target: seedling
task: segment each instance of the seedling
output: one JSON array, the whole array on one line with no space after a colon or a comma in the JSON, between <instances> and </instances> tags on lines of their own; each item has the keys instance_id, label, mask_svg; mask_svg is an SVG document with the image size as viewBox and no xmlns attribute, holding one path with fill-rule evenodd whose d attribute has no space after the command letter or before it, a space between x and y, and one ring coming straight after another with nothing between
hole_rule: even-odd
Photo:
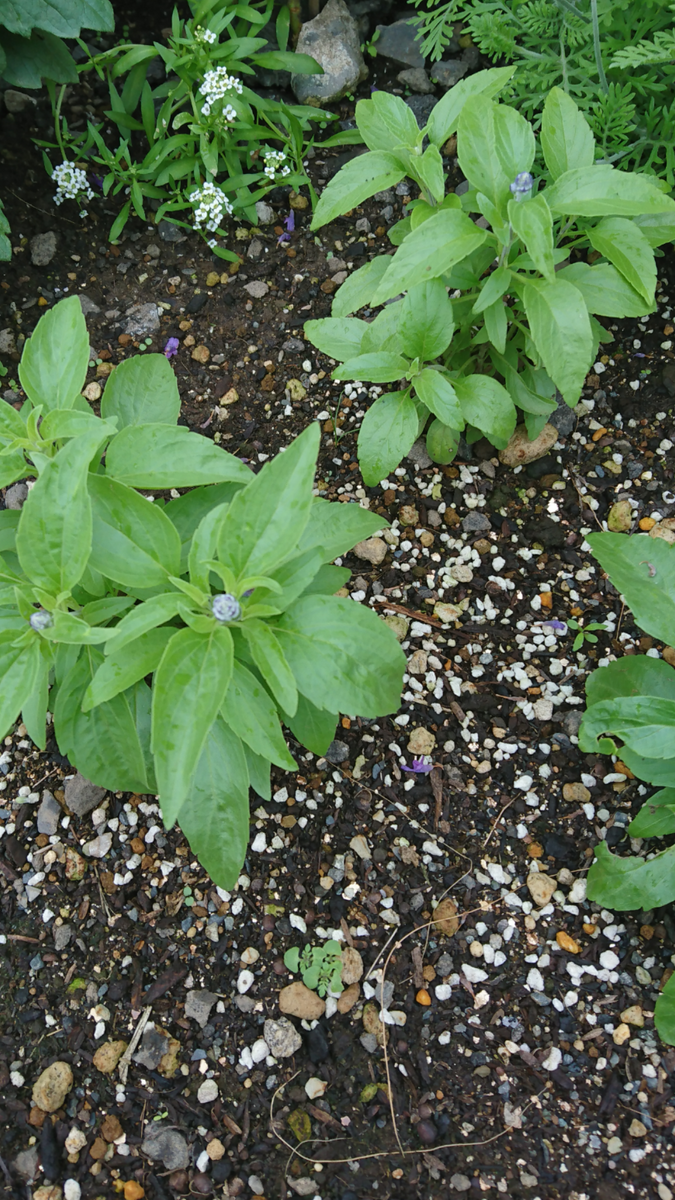
<instances>
[{"instance_id":1,"label":"seedling","mask_svg":"<svg viewBox=\"0 0 675 1200\"><path fill-rule=\"evenodd\" d=\"M573 651L581 649L585 642L592 644L597 643L598 639L592 631L606 631L607 627L605 623L592 622L584 627L576 619L569 619L567 623L569 628L577 632L573 644Z\"/></svg>"},{"instance_id":2,"label":"seedling","mask_svg":"<svg viewBox=\"0 0 675 1200\"><path fill-rule=\"evenodd\" d=\"M329 940L324 945L312 947L306 946L302 951L297 947L290 948L284 956L284 964L294 973L300 972L306 987L317 991L322 998L329 991L334 994L341 993L343 989L341 977L342 973L342 955L340 943L335 940Z\"/></svg>"}]
</instances>

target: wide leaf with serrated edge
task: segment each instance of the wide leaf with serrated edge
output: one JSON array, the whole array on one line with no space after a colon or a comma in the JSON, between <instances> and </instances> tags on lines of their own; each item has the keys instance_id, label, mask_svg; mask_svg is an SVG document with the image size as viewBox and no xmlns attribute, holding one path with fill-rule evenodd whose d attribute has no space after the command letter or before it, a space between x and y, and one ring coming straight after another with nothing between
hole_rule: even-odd
<instances>
[{"instance_id":1,"label":"wide leaf with serrated edge","mask_svg":"<svg viewBox=\"0 0 675 1200\"><path fill-rule=\"evenodd\" d=\"M159 505L150 503L135 490L107 476L91 474L88 481L93 513L93 538L90 564L105 576L126 587L147 588L166 585L169 576L178 574L180 568L181 548L180 537L175 527Z\"/></svg>"},{"instance_id":2,"label":"wide leaf with serrated edge","mask_svg":"<svg viewBox=\"0 0 675 1200\"><path fill-rule=\"evenodd\" d=\"M554 282L529 281L523 289L523 300L532 338L546 370L569 405L574 406L578 400L593 357L593 334L588 312L580 292L570 282L556 278Z\"/></svg>"},{"instance_id":3,"label":"wide leaf with serrated edge","mask_svg":"<svg viewBox=\"0 0 675 1200\"><path fill-rule=\"evenodd\" d=\"M540 140L546 164L554 180L569 170L592 167L595 155L595 140L589 124L571 97L562 88L554 87L548 94L544 105Z\"/></svg>"}]
</instances>

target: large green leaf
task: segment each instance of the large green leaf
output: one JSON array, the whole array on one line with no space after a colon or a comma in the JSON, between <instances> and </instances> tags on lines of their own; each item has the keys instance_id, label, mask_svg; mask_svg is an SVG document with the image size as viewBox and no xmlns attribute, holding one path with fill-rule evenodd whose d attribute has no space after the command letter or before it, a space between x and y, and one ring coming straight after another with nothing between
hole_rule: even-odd
<instances>
[{"instance_id":1,"label":"large green leaf","mask_svg":"<svg viewBox=\"0 0 675 1200\"><path fill-rule=\"evenodd\" d=\"M175 425L180 413L180 400L176 378L169 362L163 354L146 354L132 357L121 362L108 378L101 402L101 414L104 419L116 416L119 429L131 425L159 424Z\"/></svg>"},{"instance_id":2,"label":"large green leaf","mask_svg":"<svg viewBox=\"0 0 675 1200\"><path fill-rule=\"evenodd\" d=\"M71 440L47 463L30 492L23 506L16 539L18 557L25 574L42 589L55 595L70 591L82 576L90 554L92 539L92 516L87 484L88 468L100 442L100 436L94 435Z\"/></svg>"},{"instance_id":3,"label":"large green leaf","mask_svg":"<svg viewBox=\"0 0 675 1200\"><path fill-rule=\"evenodd\" d=\"M424 187L426 194L430 201L435 201L436 204L441 204L444 198L445 188L445 175L441 153L434 144L429 144L421 156L413 161L416 173Z\"/></svg>"},{"instance_id":4,"label":"large green leaf","mask_svg":"<svg viewBox=\"0 0 675 1200\"><path fill-rule=\"evenodd\" d=\"M371 536L377 531L388 525L386 519L361 507L357 504L345 503L332 503L320 498L315 498L310 509L309 520L298 543L298 551L304 551L320 547L323 562L330 562L350 549L359 542Z\"/></svg>"},{"instance_id":5,"label":"large green leaf","mask_svg":"<svg viewBox=\"0 0 675 1200\"><path fill-rule=\"evenodd\" d=\"M643 806L638 814L629 825L628 830L631 837L636 838L661 837L675 833L675 787L671 787L654 794Z\"/></svg>"},{"instance_id":6,"label":"large green leaf","mask_svg":"<svg viewBox=\"0 0 675 1200\"><path fill-rule=\"evenodd\" d=\"M0 12L2 24L12 32L26 37L34 27L65 38L77 38L82 29L91 29L112 31L114 27L114 14L109 0L3 0Z\"/></svg>"},{"instance_id":7,"label":"large green leaf","mask_svg":"<svg viewBox=\"0 0 675 1200\"><path fill-rule=\"evenodd\" d=\"M211 726L191 783L189 798L179 811L178 822L194 853L215 884L227 890L234 888L244 863L249 834L249 772L242 742L219 716Z\"/></svg>"},{"instance_id":8,"label":"large green leaf","mask_svg":"<svg viewBox=\"0 0 675 1200\"><path fill-rule=\"evenodd\" d=\"M306 697L299 695L297 709L293 717L285 715L284 719L285 723L299 742L315 754L324 754L333 740L338 720L338 715L325 709L320 709L310 702Z\"/></svg>"},{"instance_id":9,"label":"large green leaf","mask_svg":"<svg viewBox=\"0 0 675 1200\"><path fill-rule=\"evenodd\" d=\"M573 407L578 400L593 357L593 334L588 313L582 295L574 285L556 277L555 282L531 281L523 289L523 299L533 341L547 371L568 404Z\"/></svg>"},{"instance_id":10,"label":"large green leaf","mask_svg":"<svg viewBox=\"0 0 675 1200\"><path fill-rule=\"evenodd\" d=\"M317 229L358 205L377 192L385 190L397 184L406 174L405 167L395 154L383 151L375 151L359 155L342 167L325 188L318 202L310 228Z\"/></svg>"},{"instance_id":11,"label":"large green leaf","mask_svg":"<svg viewBox=\"0 0 675 1200\"><path fill-rule=\"evenodd\" d=\"M360 353L362 338L368 327L367 322L354 318L338 318L333 317L305 322L304 329L305 337L322 352L337 360L343 361Z\"/></svg>"},{"instance_id":12,"label":"large green leaf","mask_svg":"<svg viewBox=\"0 0 675 1200\"><path fill-rule=\"evenodd\" d=\"M595 533L588 537L592 552L619 592L623 595L637 622L646 632L670 645L675 627L675 550L662 539L609 533Z\"/></svg>"},{"instance_id":13,"label":"large green leaf","mask_svg":"<svg viewBox=\"0 0 675 1200\"><path fill-rule=\"evenodd\" d=\"M670 212L653 214L649 213L639 214L633 217L634 223L639 226L652 247L657 247L665 243L675 241L675 210Z\"/></svg>"},{"instance_id":14,"label":"large green leaf","mask_svg":"<svg viewBox=\"0 0 675 1200\"><path fill-rule=\"evenodd\" d=\"M630 216L655 213L667 213L675 210L675 202L656 186L647 175L623 172L607 164L599 164L594 166L567 170L545 191L546 199L552 212L564 215L593 217L607 215Z\"/></svg>"},{"instance_id":15,"label":"large green leaf","mask_svg":"<svg viewBox=\"0 0 675 1200\"><path fill-rule=\"evenodd\" d=\"M176 631L169 625L147 631L132 642L120 648L113 648L98 669L84 696L82 707L84 712L108 700L129 688L139 680L153 673L159 664L167 644Z\"/></svg>"},{"instance_id":16,"label":"large green leaf","mask_svg":"<svg viewBox=\"0 0 675 1200\"><path fill-rule=\"evenodd\" d=\"M277 634L300 691L317 707L368 717L377 717L398 710L405 658L393 633L385 623L370 610L348 599L311 595L300 599L277 621Z\"/></svg>"},{"instance_id":17,"label":"large green leaf","mask_svg":"<svg viewBox=\"0 0 675 1200\"><path fill-rule=\"evenodd\" d=\"M656 1002L654 1013L655 1027L660 1037L666 1044L675 1045L675 976L671 975Z\"/></svg>"},{"instance_id":18,"label":"large green leaf","mask_svg":"<svg viewBox=\"0 0 675 1200\"><path fill-rule=\"evenodd\" d=\"M400 308L400 350L411 359L418 358L424 361L432 360L440 356L450 343L454 328L453 309L445 285L437 278L410 288Z\"/></svg>"},{"instance_id":19,"label":"large green leaf","mask_svg":"<svg viewBox=\"0 0 675 1200\"><path fill-rule=\"evenodd\" d=\"M380 255L351 274L340 287L334 297L331 310L333 318L345 317L365 306L370 304L382 278L389 267L391 260L389 255Z\"/></svg>"},{"instance_id":20,"label":"large green leaf","mask_svg":"<svg viewBox=\"0 0 675 1200\"><path fill-rule=\"evenodd\" d=\"M250 470L244 464L204 436L190 431L182 426L170 427L165 423L126 426L109 444L106 459L107 474L130 486L148 489L180 488L220 482L249 482Z\"/></svg>"},{"instance_id":21,"label":"large green leaf","mask_svg":"<svg viewBox=\"0 0 675 1200\"><path fill-rule=\"evenodd\" d=\"M274 703L263 685L253 673L239 661L235 659L230 685L221 708L222 716L231 729L259 756L264 758L287 770L297 770L297 764L288 751Z\"/></svg>"},{"instance_id":22,"label":"large green leaf","mask_svg":"<svg viewBox=\"0 0 675 1200\"><path fill-rule=\"evenodd\" d=\"M34 468L29 465L26 460L22 451L17 451L7 455L0 456L0 487L6 487L15 482L35 473Z\"/></svg>"},{"instance_id":23,"label":"large green leaf","mask_svg":"<svg viewBox=\"0 0 675 1200\"><path fill-rule=\"evenodd\" d=\"M35 406L41 405L44 413L57 408L70 409L84 386L89 359L89 338L79 298L74 296L61 301L41 317L32 335L25 344L19 370L19 377L26 394Z\"/></svg>"},{"instance_id":24,"label":"large green leaf","mask_svg":"<svg viewBox=\"0 0 675 1200\"><path fill-rule=\"evenodd\" d=\"M622 217L611 217L602 219L596 226L588 229L588 237L593 247L613 264L632 288L642 296L649 307L653 308L657 273L654 253L646 237L634 222Z\"/></svg>"},{"instance_id":25,"label":"large green leaf","mask_svg":"<svg viewBox=\"0 0 675 1200\"><path fill-rule=\"evenodd\" d=\"M642 316L652 310L653 305L646 304L643 298L630 285L614 266L609 263L598 263L591 266L583 262L576 262L557 271L557 278L571 282L581 292L589 312L597 315L617 318Z\"/></svg>"},{"instance_id":26,"label":"large green leaf","mask_svg":"<svg viewBox=\"0 0 675 1200\"><path fill-rule=\"evenodd\" d=\"M587 879L587 898L609 908L624 911L639 909L647 910L671 903L675 898L675 846L648 860L637 857L622 857L612 854L604 842L600 842L595 849L596 859L589 872Z\"/></svg>"},{"instance_id":27,"label":"large green leaf","mask_svg":"<svg viewBox=\"0 0 675 1200\"><path fill-rule=\"evenodd\" d=\"M279 707L293 717L297 707L298 694L294 679L277 638L270 626L261 620L251 619L242 623L241 632L247 643L253 660Z\"/></svg>"},{"instance_id":28,"label":"large green leaf","mask_svg":"<svg viewBox=\"0 0 675 1200\"><path fill-rule=\"evenodd\" d=\"M497 153L497 135L495 127L495 114L498 106L485 95L478 95L462 111L458 126L457 156L461 170L472 187L486 196L499 209L504 207L510 195L510 185L514 178L513 174L506 172Z\"/></svg>"},{"instance_id":29,"label":"large green leaf","mask_svg":"<svg viewBox=\"0 0 675 1200\"><path fill-rule=\"evenodd\" d=\"M455 209L445 209L437 213L408 235L391 260L372 299L372 304L379 304L414 286L442 276L484 242L488 233L477 226L462 211Z\"/></svg>"},{"instance_id":30,"label":"large green leaf","mask_svg":"<svg viewBox=\"0 0 675 1200\"><path fill-rule=\"evenodd\" d=\"M586 752L614 752L614 742L601 740L605 731L595 727L591 719L594 706L603 702L610 702L618 697L654 697L675 701L675 673L665 661L637 655L624 657L591 674L586 683L588 707L579 732L580 748ZM621 749L621 756L630 770L640 778L652 783L669 787L675 785L675 758L651 758L638 754L625 745Z\"/></svg>"},{"instance_id":31,"label":"large green leaf","mask_svg":"<svg viewBox=\"0 0 675 1200\"><path fill-rule=\"evenodd\" d=\"M644 757L654 759L671 759L675 757L675 699L665 699L648 696L623 696L594 703L584 715L584 741L588 742L606 736L619 737L630 750Z\"/></svg>"},{"instance_id":32,"label":"large green leaf","mask_svg":"<svg viewBox=\"0 0 675 1200\"><path fill-rule=\"evenodd\" d=\"M178 530L182 542L181 561L182 573L187 568L187 564L191 540L202 519L214 508L221 504L229 502L240 488L245 485L243 481L238 483L230 482L193 488L177 498L168 502L164 510ZM253 478L253 473L249 472L247 482Z\"/></svg>"},{"instance_id":33,"label":"large green leaf","mask_svg":"<svg viewBox=\"0 0 675 1200\"><path fill-rule=\"evenodd\" d=\"M394 382L402 378L407 372L409 365L408 361L400 355L385 351L368 352L349 359L335 370L332 377L337 380L356 380L372 382Z\"/></svg>"},{"instance_id":34,"label":"large green leaf","mask_svg":"<svg viewBox=\"0 0 675 1200\"><path fill-rule=\"evenodd\" d=\"M218 556L237 576L266 574L291 554L307 523L312 502L313 479L320 438L318 423L313 423L282 453L266 464L247 486L235 496L225 514L220 529L218 544Z\"/></svg>"},{"instance_id":35,"label":"large green leaf","mask_svg":"<svg viewBox=\"0 0 675 1200\"><path fill-rule=\"evenodd\" d=\"M593 167L595 152L595 139L588 123L572 98L561 88L555 87L548 93L543 110L541 132L541 144L547 166L554 180L570 170Z\"/></svg>"},{"instance_id":36,"label":"large green leaf","mask_svg":"<svg viewBox=\"0 0 675 1200\"><path fill-rule=\"evenodd\" d=\"M176 591L155 596L134 607L115 628L115 637L106 644L105 650L106 654L119 652L121 648L150 630L159 626L175 617L184 598L182 593Z\"/></svg>"},{"instance_id":37,"label":"large green leaf","mask_svg":"<svg viewBox=\"0 0 675 1200\"><path fill-rule=\"evenodd\" d=\"M54 726L59 749L85 777L100 786L113 791L155 792L155 780L149 772L140 735L144 726L137 719L149 697L149 689L142 683L87 713L82 712L82 700L96 670L103 660L99 651L92 647L85 647L58 688L54 712Z\"/></svg>"},{"instance_id":38,"label":"large green leaf","mask_svg":"<svg viewBox=\"0 0 675 1200\"><path fill-rule=\"evenodd\" d=\"M523 242L534 264L550 283L555 280L552 215L542 191L528 201L510 200L508 204L509 219L514 232Z\"/></svg>"},{"instance_id":39,"label":"large green leaf","mask_svg":"<svg viewBox=\"0 0 675 1200\"><path fill-rule=\"evenodd\" d=\"M400 326L405 300L401 300L387 304L377 313L376 317L367 324L363 336L360 349L362 354L378 351L389 351L397 354L401 349Z\"/></svg>"},{"instance_id":40,"label":"large green leaf","mask_svg":"<svg viewBox=\"0 0 675 1200\"><path fill-rule=\"evenodd\" d=\"M440 148L456 130L464 107L470 99L482 94L489 98L497 94L506 84L515 72L515 66L500 67L480 71L461 81L447 91L431 112L426 128L426 132L431 142Z\"/></svg>"},{"instance_id":41,"label":"large green leaf","mask_svg":"<svg viewBox=\"0 0 675 1200\"><path fill-rule=\"evenodd\" d=\"M180 569L181 545L177 530L160 506L149 501L131 488L108 476L89 474L89 487L93 516L93 536L90 564L103 575L124 586L142 588L165 586L169 575L177 575Z\"/></svg>"},{"instance_id":42,"label":"large green leaf","mask_svg":"<svg viewBox=\"0 0 675 1200\"><path fill-rule=\"evenodd\" d=\"M417 396L436 417L443 423L457 429L462 429L464 422L462 412L457 394L451 382L439 371L427 367L412 381Z\"/></svg>"},{"instance_id":43,"label":"large green leaf","mask_svg":"<svg viewBox=\"0 0 675 1200\"><path fill-rule=\"evenodd\" d=\"M26 700L22 703L21 717L26 729L28 736L39 749L44 750L46 746L47 732L46 721L48 705L50 671L53 664L52 650L43 641L40 645L40 657L32 689Z\"/></svg>"},{"instance_id":44,"label":"large green leaf","mask_svg":"<svg viewBox=\"0 0 675 1200\"><path fill-rule=\"evenodd\" d=\"M511 396L505 387L492 376L481 374L473 374L453 381L454 387L464 420L480 430L499 448L503 448L513 433L516 423L516 412Z\"/></svg>"},{"instance_id":45,"label":"large green leaf","mask_svg":"<svg viewBox=\"0 0 675 1200\"><path fill-rule=\"evenodd\" d=\"M20 646L12 645L16 640L16 631L12 629L0 630L0 737L4 737L16 720L22 708L28 700L37 684L41 661L39 641L37 637L26 645Z\"/></svg>"},{"instance_id":46,"label":"large green leaf","mask_svg":"<svg viewBox=\"0 0 675 1200\"><path fill-rule=\"evenodd\" d=\"M39 29L34 29L28 38L8 32L3 29L0 47L0 65L3 83L21 88L40 88L44 78L57 83L78 83L78 73L74 60L65 43L57 36Z\"/></svg>"},{"instance_id":47,"label":"large green leaf","mask_svg":"<svg viewBox=\"0 0 675 1200\"><path fill-rule=\"evenodd\" d=\"M448 425L436 418L431 423L426 435L426 447L428 453L434 462L441 464L449 464L456 456L459 446L460 431Z\"/></svg>"},{"instance_id":48,"label":"large green leaf","mask_svg":"<svg viewBox=\"0 0 675 1200\"><path fill-rule=\"evenodd\" d=\"M376 486L390 471L394 470L409 451L418 433L419 421L417 409L407 390L383 395L372 404L363 420L358 437L358 458L365 486Z\"/></svg>"},{"instance_id":49,"label":"large green leaf","mask_svg":"<svg viewBox=\"0 0 675 1200\"><path fill-rule=\"evenodd\" d=\"M22 415L7 400L0 400L0 438L5 439L26 438L26 423Z\"/></svg>"},{"instance_id":50,"label":"large green leaf","mask_svg":"<svg viewBox=\"0 0 675 1200\"><path fill-rule=\"evenodd\" d=\"M376 90L370 99L360 100L356 104L355 116L358 129L368 149L372 151L390 151L395 147L400 145L412 150L418 143L420 132L416 119L410 107L399 97L382 90Z\"/></svg>"},{"instance_id":51,"label":"large green leaf","mask_svg":"<svg viewBox=\"0 0 675 1200\"><path fill-rule=\"evenodd\" d=\"M265 800L271 800L271 762L255 754L249 747L242 743L247 763L250 785L259 797Z\"/></svg>"},{"instance_id":52,"label":"large green leaf","mask_svg":"<svg viewBox=\"0 0 675 1200\"><path fill-rule=\"evenodd\" d=\"M53 409L45 415L40 424L40 436L46 441L72 438L97 432L102 440L104 436L113 437L117 430L113 424L108 425L104 423L91 411L84 412L77 409Z\"/></svg>"},{"instance_id":53,"label":"large green leaf","mask_svg":"<svg viewBox=\"0 0 675 1200\"><path fill-rule=\"evenodd\" d=\"M163 819L167 828L172 826L181 808L189 797L191 781L208 735L226 694L232 674L233 660L232 639L229 630L223 627L204 635L186 627L174 634L167 646L153 680L152 723L152 747Z\"/></svg>"},{"instance_id":54,"label":"large green leaf","mask_svg":"<svg viewBox=\"0 0 675 1200\"><path fill-rule=\"evenodd\" d=\"M514 108L508 105L499 103L494 106L494 125L496 154L505 175L512 182L519 173L528 172L533 164L535 155L535 141L531 123Z\"/></svg>"}]
</instances>

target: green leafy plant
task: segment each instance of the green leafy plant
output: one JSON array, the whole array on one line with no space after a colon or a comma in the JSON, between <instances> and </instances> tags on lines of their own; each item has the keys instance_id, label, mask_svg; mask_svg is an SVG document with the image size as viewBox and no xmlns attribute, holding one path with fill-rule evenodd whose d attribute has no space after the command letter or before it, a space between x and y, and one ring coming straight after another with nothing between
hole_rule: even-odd
<instances>
[{"instance_id":1,"label":"green leafy plant","mask_svg":"<svg viewBox=\"0 0 675 1200\"><path fill-rule=\"evenodd\" d=\"M0 464L5 464L4 482L37 475L21 512L0 510L0 737L20 714L34 743L44 749L49 710L59 750L89 779L111 790L158 793L166 828L178 821L200 861L219 885L230 888L236 881L248 845L248 784L263 798L270 798L270 765L295 770L280 722L314 753L324 753L333 738L339 710L375 718L398 707L405 658L392 632L371 610L335 595L350 573L329 563L382 525L382 519L356 505L331 504L313 496L313 479L320 434L316 422L257 474L203 436L176 425L180 404L174 374L164 355L146 354L121 363L108 379L97 418L80 394L86 377L89 341L79 301L73 296L46 313L25 345L18 373L27 398L20 411L0 400ZM188 489L175 499L164 495L169 489Z\"/></svg>"},{"instance_id":2,"label":"green leafy plant","mask_svg":"<svg viewBox=\"0 0 675 1200\"><path fill-rule=\"evenodd\" d=\"M513 434L520 409L530 438L536 437L556 407L555 389L573 408L600 343L613 338L596 317L635 316L653 311L656 279L654 247L675 237L675 204L652 179L594 163L594 137L586 120L567 93L553 88L544 107L540 143L553 184L539 189L531 173L537 147L532 126L513 108L492 99L513 75L512 67L482 71L457 84L436 104L423 131L405 102L382 91L356 104L356 122L369 151L344 166L322 193L312 224L315 229L407 176L417 184L421 193L389 235L397 252L380 255L351 275L335 294L331 318L305 323L306 335L313 344L340 363L333 378L398 385L369 407L357 441L364 482L374 485L395 468L427 425L426 446L434 462L447 463L454 457L462 429L470 443L483 435L501 449ZM456 130L459 165L470 185L464 194L447 193L442 148ZM366 320L348 316L365 307Z\"/></svg>"},{"instance_id":3,"label":"green leafy plant","mask_svg":"<svg viewBox=\"0 0 675 1200\"><path fill-rule=\"evenodd\" d=\"M632 838L661 837L675 833L675 670L662 659L632 654L595 671L586 683L587 705L578 737L581 751L620 755L621 760L636 777L663 788L649 798L627 829ZM640 627L654 637L672 645L675 622L675 550L662 539L598 532L587 537L593 553L627 603ZM675 846L647 857L614 855L602 841L596 848L596 859L588 874L588 898L617 910L652 909L675 901ZM667 1043L675 1044L675 984L671 978L657 1002L655 1018L658 1031Z\"/></svg>"},{"instance_id":4,"label":"green leafy plant","mask_svg":"<svg viewBox=\"0 0 675 1200\"><path fill-rule=\"evenodd\" d=\"M578 651L585 643L596 644L598 639L593 631L606 631L607 627L605 623L590 622L585 626L575 619L568 619L567 624L569 628L577 632L573 644L573 651Z\"/></svg>"},{"instance_id":5,"label":"green leafy plant","mask_svg":"<svg viewBox=\"0 0 675 1200\"><path fill-rule=\"evenodd\" d=\"M0 77L8 84L23 88L40 88L43 78L62 83L76 82L78 77L74 60L63 38L78 38L82 29L113 31L114 25L114 13L109 0L8 0L0 0Z\"/></svg>"},{"instance_id":6,"label":"green leafy plant","mask_svg":"<svg viewBox=\"0 0 675 1200\"><path fill-rule=\"evenodd\" d=\"M331 939L319 946L312 947L306 946L302 951L296 947L289 949L284 956L284 964L294 973L300 972L305 986L316 991L323 997L329 992L336 995L342 992L342 949L340 943Z\"/></svg>"},{"instance_id":7,"label":"green leafy plant","mask_svg":"<svg viewBox=\"0 0 675 1200\"><path fill-rule=\"evenodd\" d=\"M283 50L266 50L267 38L259 35L271 18L274 0L256 0L250 5L238 5L230 0L191 0L192 17L185 20L174 10L168 44L136 45L122 44L86 60L80 67L81 72L95 71L107 84L110 102L103 122L89 121L85 133L71 133L62 111L63 90L52 89L57 146L71 171L76 161L96 167L103 175L103 194L128 196L110 230L111 241L117 239L132 212L145 221L148 201L161 201L156 220L166 215L184 226L189 216L219 256L233 260L237 256L217 245L217 235L223 234L224 218L232 213L257 222L255 204L281 181L298 188L305 183L315 199L302 159L313 139L312 122L323 125L333 117L326 112L261 96L254 89L256 70L286 70L298 73L319 73L323 70L312 57L286 50L288 26L279 14L276 33ZM156 85L148 76L160 61L167 77ZM51 175L54 168L46 152L54 143L38 143L45 147L45 166ZM105 127L116 126L120 137L115 147ZM56 198L84 194L60 188ZM337 135L337 141L350 140L351 135Z\"/></svg>"},{"instance_id":8,"label":"green leafy plant","mask_svg":"<svg viewBox=\"0 0 675 1200\"><path fill-rule=\"evenodd\" d=\"M554 85L567 91L586 114L596 136L599 154L607 161L663 175L671 185L675 183L675 73L669 0L646 0L642 5L627 4L620 0L450 0L439 5L427 0L414 0L418 8L428 7L418 18L422 52L434 60L442 57L459 20L483 54L495 60L518 63L518 71L508 86L507 97L520 112L539 123L546 95Z\"/></svg>"}]
</instances>

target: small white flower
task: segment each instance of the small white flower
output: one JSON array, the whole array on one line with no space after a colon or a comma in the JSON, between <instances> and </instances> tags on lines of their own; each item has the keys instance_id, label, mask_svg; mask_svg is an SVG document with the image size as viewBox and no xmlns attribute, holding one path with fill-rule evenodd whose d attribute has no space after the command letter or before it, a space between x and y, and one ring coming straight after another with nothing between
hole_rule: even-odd
<instances>
[{"instance_id":1,"label":"small white flower","mask_svg":"<svg viewBox=\"0 0 675 1200\"><path fill-rule=\"evenodd\" d=\"M235 92L242 95L243 87L242 82L234 76L229 75L225 67L220 66L207 72L199 90L209 104L213 104L215 101L223 99L228 92Z\"/></svg>"},{"instance_id":2,"label":"small white flower","mask_svg":"<svg viewBox=\"0 0 675 1200\"><path fill-rule=\"evenodd\" d=\"M188 200L196 206L194 216L194 224L197 229L204 227L209 233L215 233L221 224L225 214L232 215L232 206L223 192L211 182L205 182L201 189L191 193Z\"/></svg>"},{"instance_id":3,"label":"small white flower","mask_svg":"<svg viewBox=\"0 0 675 1200\"><path fill-rule=\"evenodd\" d=\"M54 198L56 204L60 205L64 199L84 200L83 199L94 199L94 194L89 185L85 171L67 160L56 166L52 173L52 178L58 187ZM81 215L86 216L86 209Z\"/></svg>"},{"instance_id":4,"label":"small white flower","mask_svg":"<svg viewBox=\"0 0 675 1200\"><path fill-rule=\"evenodd\" d=\"M262 156L265 161L264 172L268 177L272 181L290 174L290 168L286 163L286 154L282 151L277 151L269 147L262 151Z\"/></svg>"}]
</instances>

